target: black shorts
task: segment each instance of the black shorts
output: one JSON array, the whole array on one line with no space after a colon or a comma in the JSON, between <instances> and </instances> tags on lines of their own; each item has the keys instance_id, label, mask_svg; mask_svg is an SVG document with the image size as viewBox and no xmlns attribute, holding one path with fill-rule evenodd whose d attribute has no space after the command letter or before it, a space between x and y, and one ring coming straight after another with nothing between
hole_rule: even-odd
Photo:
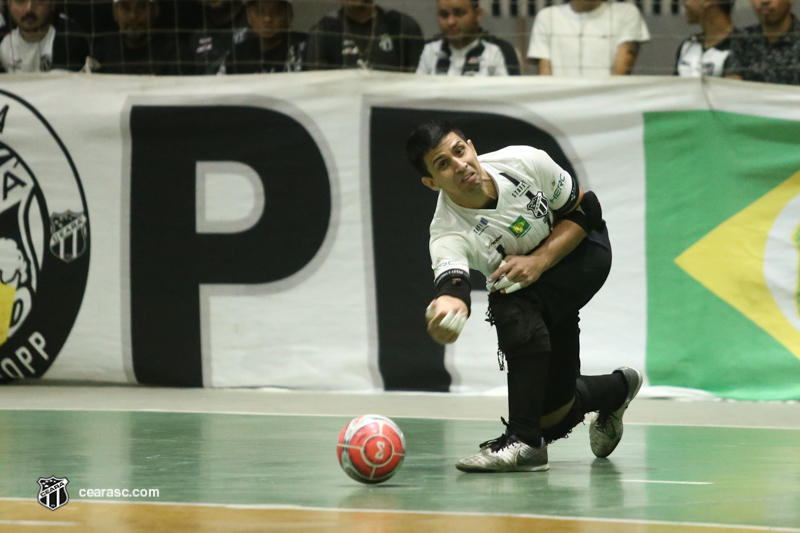
<instances>
[{"instance_id":1,"label":"black shorts","mask_svg":"<svg viewBox=\"0 0 800 533\"><path fill-rule=\"evenodd\" d=\"M601 288L608 276L611 265L611 248L607 229L604 224L602 229L593 231L568 255L553 267L545 272L536 282L514 294L540 302L544 308L544 319L550 338L551 356L548 367L548 376L545 396L544 413L549 413L569 402L574 396L576 379L580 376L579 312Z\"/></svg>"}]
</instances>

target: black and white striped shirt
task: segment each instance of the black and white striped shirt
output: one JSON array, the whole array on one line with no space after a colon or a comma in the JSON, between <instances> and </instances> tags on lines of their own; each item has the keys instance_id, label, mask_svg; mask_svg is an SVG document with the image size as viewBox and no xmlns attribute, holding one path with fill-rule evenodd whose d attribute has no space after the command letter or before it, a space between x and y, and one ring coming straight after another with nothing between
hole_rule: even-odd
<instances>
[{"instance_id":1,"label":"black and white striped shirt","mask_svg":"<svg viewBox=\"0 0 800 533\"><path fill-rule=\"evenodd\" d=\"M440 38L426 43L419 62L416 74L427 74L457 76L503 76L520 74L520 66L518 56L512 45L505 41L487 34L483 34L468 45L460 49L453 49L445 38Z\"/></svg>"}]
</instances>

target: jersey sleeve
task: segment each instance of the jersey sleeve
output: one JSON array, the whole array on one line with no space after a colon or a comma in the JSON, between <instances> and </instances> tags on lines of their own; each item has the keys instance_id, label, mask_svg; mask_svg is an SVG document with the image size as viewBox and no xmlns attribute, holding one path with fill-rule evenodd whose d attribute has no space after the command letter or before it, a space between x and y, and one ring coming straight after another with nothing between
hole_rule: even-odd
<instances>
[{"instance_id":1,"label":"jersey sleeve","mask_svg":"<svg viewBox=\"0 0 800 533\"><path fill-rule=\"evenodd\" d=\"M551 36L550 19L552 15L552 8L549 7L542 10L535 18L532 30L530 42L527 53L527 58L551 59L550 40Z\"/></svg>"},{"instance_id":2,"label":"jersey sleeve","mask_svg":"<svg viewBox=\"0 0 800 533\"><path fill-rule=\"evenodd\" d=\"M645 42L650 40L650 35L645 21L638 8L634 4L618 3L611 6L617 9L622 20L617 38L617 46L624 43L631 42Z\"/></svg>"},{"instance_id":3,"label":"jersey sleeve","mask_svg":"<svg viewBox=\"0 0 800 533\"><path fill-rule=\"evenodd\" d=\"M435 74L434 70L436 53L434 50L434 42L425 44L416 70L416 74Z\"/></svg>"},{"instance_id":4,"label":"jersey sleeve","mask_svg":"<svg viewBox=\"0 0 800 533\"><path fill-rule=\"evenodd\" d=\"M463 236L454 233L450 233L431 237L430 244L430 252L434 277L434 284L437 285L443 280L454 275L469 279L468 245Z\"/></svg>"},{"instance_id":5,"label":"jersey sleeve","mask_svg":"<svg viewBox=\"0 0 800 533\"><path fill-rule=\"evenodd\" d=\"M534 176L538 185L546 197L554 213L558 214L567 212L573 209L577 203L579 194L579 184L577 178L573 177L552 159L546 152L530 147L522 147L519 156L530 176Z\"/></svg>"}]
</instances>

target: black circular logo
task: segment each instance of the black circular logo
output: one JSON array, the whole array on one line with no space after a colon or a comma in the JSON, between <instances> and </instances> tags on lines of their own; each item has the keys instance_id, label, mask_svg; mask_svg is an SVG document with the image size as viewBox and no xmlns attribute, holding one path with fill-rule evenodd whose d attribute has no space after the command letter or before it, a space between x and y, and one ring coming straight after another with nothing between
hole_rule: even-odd
<instances>
[{"instance_id":1,"label":"black circular logo","mask_svg":"<svg viewBox=\"0 0 800 533\"><path fill-rule=\"evenodd\" d=\"M37 110L17 96L0 90L0 178L2 185L0 192L0 382L43 375L60 352L75 322L83 297L88 275L90 248L89 216L84 193L75 165L65 147L51 126Z\"/></svg>"}]
</instances>

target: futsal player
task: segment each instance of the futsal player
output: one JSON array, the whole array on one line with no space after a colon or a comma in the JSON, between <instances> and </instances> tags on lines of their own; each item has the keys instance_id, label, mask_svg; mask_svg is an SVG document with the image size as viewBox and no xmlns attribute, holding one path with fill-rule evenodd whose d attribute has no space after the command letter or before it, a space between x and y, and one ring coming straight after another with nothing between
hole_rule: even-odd
<instances>
[{"instance_id":1,"label":"futsal player","mask_svg":"<svg viewBox=\"0 0 800 533\"><path fill-rule=\"evenodd\" d=\"M509 420L504 435L481 444L478 452L458 461L456 468L468 472L541 471L549 469L547 444L564 437L590 412L599 411L589 430L591 448L596 457L607 457L622 439L622 416L642 384L642 375L634 368L622 367L605 376L580 376L578 312L604 284L611 267L611 247L599 200L592 191L582 191L576 178L568 174L543 151L527 146L512 146L479 156L470 140L453 125L435 120L420 125L407 140L406 155L426 186L440 194L430 230L430 250L437 294L426 311L429 335L440 344L455 343L470 312L470 267L486 275L489 292L489 321L496 327L501 371L507 365Z\"/></svg>"}]
</instances>

